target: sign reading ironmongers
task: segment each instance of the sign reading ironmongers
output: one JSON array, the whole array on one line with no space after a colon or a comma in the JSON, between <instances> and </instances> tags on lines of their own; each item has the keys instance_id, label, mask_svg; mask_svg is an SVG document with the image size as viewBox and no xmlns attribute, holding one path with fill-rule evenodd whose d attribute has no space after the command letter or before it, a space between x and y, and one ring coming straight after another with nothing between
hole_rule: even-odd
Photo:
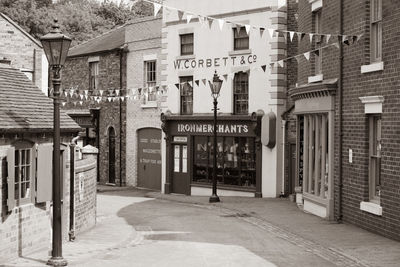
<instances>
[{"instance_id":1,"label":"sign reading ironmongers","mask_svg":"<svg viewBox=\"0 0 400 267\"><path fill-rule=\"evenodd\" d=\"M205 133L210 134L214 132L214 127L212 124L204 123L179 123L181 124L177 124L177 132L180 133ZM234 134L247 134L249 131L249 126L246 124L219 124L217 128L217 133Z\"/></svg>"}]
</instances>

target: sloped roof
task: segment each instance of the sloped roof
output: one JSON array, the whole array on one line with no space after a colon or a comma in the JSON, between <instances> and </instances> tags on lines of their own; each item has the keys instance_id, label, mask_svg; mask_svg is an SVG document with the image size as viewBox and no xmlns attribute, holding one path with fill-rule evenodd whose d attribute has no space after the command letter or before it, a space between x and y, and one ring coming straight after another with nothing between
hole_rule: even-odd
<instances>
[{"instance_id":1,"label":"sloped roof","mask_svg":"<svg viewBox=\"0 0 400 267\"><path fill-rule=\"evenodd\" d=\"M149 39L150 38L161 38L161 22L162 18L160 15L156 17L152 16L132 19L125 24L121 26L103 34L71 48L69 49L68 57L73 57L87 55L102 52L111 51L123 47L125 43Z\"/></svg>"},{"instance_id":2,"label":"sloped roof","mask_svg":"<svg viewBox=\"0 0 400 267\"><path fill-rule=\"evenodd\" d=\"M4 18L7 21L11 24L26 36L33 42L38 46L41 48L43 48L42 47L41 43L28 33L24 30L15 22L7 16L4 14L0 12L0 17Z\"/></svg>"},{"instance_id":3,"label":"sloped roof","mask_svg":"<svg viewBox=\"0 0 400 267\"><path fill-rule=\"evenodd\" d=\"M124 25L88 41L79 45L73 47L69 50L68 57L72 57L77 56L90 54L98 52L113 51L111 50L117 49L121 47L125 44L125 29Z\"/></svg>"},{"instance_id":4,"label":"sloped roof","mask_svg":"<svg viewBox=\"0 0 400 267\"><path fill-rule=\"evenodd\" d=\"M52 131L53 127L53 101L42 93L40 89L35 86L22 72L9 66L0 64L0 132L13 132L26 131L35 132ZM68 116L62 110L60 113L60 127L62 131L78 131L82 129L73 119Z\"/></svg>"}]
</instances>

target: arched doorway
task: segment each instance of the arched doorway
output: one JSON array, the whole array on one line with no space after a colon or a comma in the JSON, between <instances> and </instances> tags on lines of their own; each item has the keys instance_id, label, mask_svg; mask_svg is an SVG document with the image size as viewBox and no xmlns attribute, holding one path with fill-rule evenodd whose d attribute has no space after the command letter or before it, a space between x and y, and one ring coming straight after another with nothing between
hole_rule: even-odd
<instances>
[{"instance_id":1,"label":"arched doorway","mask_svg":"<svg viewBox=\"0 0 400 267\"><path fill-rule=\"evenodd\" d=\"M108 178L108 182L111 184L115 184L115 146L115 131L113 127L110 127L108 131L108 145L109 149L108 158L108 171L109 169Z\"/></svg>"}]
</instances>

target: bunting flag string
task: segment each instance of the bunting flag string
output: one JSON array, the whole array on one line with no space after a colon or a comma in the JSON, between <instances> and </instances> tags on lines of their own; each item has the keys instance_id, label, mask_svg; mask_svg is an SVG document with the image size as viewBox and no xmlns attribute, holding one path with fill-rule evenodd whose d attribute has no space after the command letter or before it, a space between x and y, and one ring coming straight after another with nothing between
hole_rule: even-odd
<instances>
[{"instance_id":1,"label":"bunting flag string","mask_svg":"<svg viewBox=\"0 0 400 267\"><path fill-rule=\"evenodd\" d=\"M224 24L230 24L235 27L237 27L239 32L241 27L244 27L247 33L250 34L250 29L252 28L260 32L260 37L262 37L264 32L266 28L254 25L246 24L230 21L225 19L215 18L208 16L206 16L192 12L165 5L164 3L153 0L142 0L154 5L154 16L158 16L157 15L162 6L168 11L176 10L179 20L182 20L185 14L187 23L191 23L190 22L195 15L202 25L207 24L211 30L214 20L218 21L219 28L222 32ZM304 36L308 34L311 43L315 36L325 37L326 42L327 44L333 35L339 39L341 36L343 40L359 40L362 35L343 35L332 33L323 33L305 32L297 31L281 30L269 28L268 30L272 39L275 35L275 33L282 34L286 39L287 37L285 34L289 33L291 42L296 34L298 37L298 41L303 40ZM277 5L278 9L287 5L286 0L277 0Z\"/></svg>"}]
</instances>

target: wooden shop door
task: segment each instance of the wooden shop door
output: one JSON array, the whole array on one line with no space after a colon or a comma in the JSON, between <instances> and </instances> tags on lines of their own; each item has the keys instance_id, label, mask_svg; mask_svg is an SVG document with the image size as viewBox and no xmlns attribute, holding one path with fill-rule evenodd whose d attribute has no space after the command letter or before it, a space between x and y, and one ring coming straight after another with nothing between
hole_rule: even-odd
<instances>
[{"instance_id":1,"label":"wooden shop door","mask_svg":"<svg viewBox=\"0 0 400 267\"><path fill-rule=\"evenodd\" d=\"M174 144L172 154L173 152L173 170L172 189L172 193L183 194L189 195L190 193L189 173L188 168L189 164L188 159L188 144Z\"/></svg>"},{"instance_id":2,"label":"wooden shop door","mask_svg":"<svg viewBox=\"0 0 400 267\"><path fill-rule=\"evenodd\" d=\"M161 190L161 130L152 128L146 128L138 131L138 187L156 190Z\"/></svg>"}]
</instances>

